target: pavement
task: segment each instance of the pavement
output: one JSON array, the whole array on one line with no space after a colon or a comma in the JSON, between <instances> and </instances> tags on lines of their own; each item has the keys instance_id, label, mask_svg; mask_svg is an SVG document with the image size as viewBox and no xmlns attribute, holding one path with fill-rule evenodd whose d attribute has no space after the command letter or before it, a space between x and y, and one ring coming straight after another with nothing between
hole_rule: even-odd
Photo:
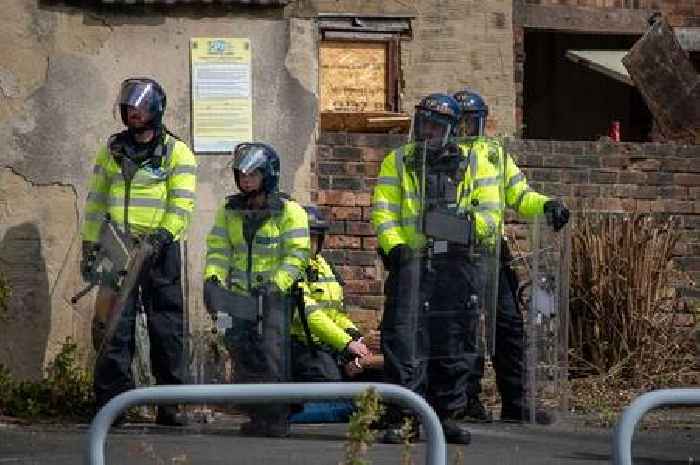
<instances>
[{"instance_id":1,"label":"pavement","mask_svg":"<svg viewBox=\"0 0 700 465\"><path fill-rule=\"evenodd\" d=\"M106 463L123 465L248 464L254 465L301 464L337 465L343 461L347 424L293 425L291 437L283 439L242 437L238 432L239 417L231 417L208 424L196 424L183 428L169 428L146 424L131 424L110 430L106 448ZM599 465L611 462L611 430L577 427L565 422L547 427L498 423L470 425L473 436L470 446L449 446L449 465L463 464L504 465ZM0 465L72 465L83 463L87 444L87 425L75 424L60 425L52 424L21 425L0 421ZM678 428L671 430L643 431L636 434L633 443L634 465L692 465L700 462L700 428ZM410 464L401 458L403 446L376 444L369 449L369 459L373 465ZM411 447L412 464L417 465L424 463L425 441Z\"/></svg>"}]
</instances>

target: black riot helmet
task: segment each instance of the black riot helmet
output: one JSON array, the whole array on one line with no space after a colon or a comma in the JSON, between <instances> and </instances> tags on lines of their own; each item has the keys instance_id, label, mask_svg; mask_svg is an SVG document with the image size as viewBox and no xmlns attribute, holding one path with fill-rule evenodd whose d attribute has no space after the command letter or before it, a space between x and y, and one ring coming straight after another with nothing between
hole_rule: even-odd
<instances>
[{"instance_id":1,"label":"black riot helmet","mask_svg":"<svg viewBox=\"0 0 700 465\"><path fill-rule=\"evenodd\" d=\"M153 129L159 135L163 126L163 118L166 107L167 101L165 92L159 83L152 79L148 78L137 77L127 79L122 82L115 106L115 118L117 107L122 121L131 133L138 133Z\"/></svg>"},{"instance_id":2,"label":"black riot helmet","mask_svg":"<svg viewBox=\"0 0 700 465\"><path fill-rule=\"evenodd\" d=\"M412 140L419 144L425 144L430 155L435 155L443 150L449 138L454 135L461 116L461 110L458 103L448 94L434 93L424 97L416 106L412 126Z\"/></svg>"},{"instance_id":3,"label":"black riot helmet","mask_svg":"<svg viewBox=\"0 0 700 465\"><path fill-rule=\"evenodd\" d=\"M482 96L477 92L468 88L466 88L454 94L454 98L459 104L462 111L462 118L460 126L461 136L471 137L484 135L489 110L488 106Z\"/></svg>"},{"instance_id":4,"label":"black riot helmet","mask_svg":"<svg viewBox=\"0 0 700 465\"><path fill-rule=\"evenodd\" d=\"M240 174L250 174L256 170L260 170L263 178L261 188L264 191L269 194L277 192L279 187L280 167L280 160L278 155L272 147L266 144L254 142L252 143L241 143L236 146L233 153L234 157L232 167L234 174L237 188L241 191L240 182Z\"/></svg>"},{"instance_id":5,"label":"black riot helmet","mask_svg":"<svg viewBox=\"0 0 700 465\"><path fill-rule=\"evenodd\" d=\"M319 243L318 247L320 251L322 248L326 233L330 227L329 222L324 217L319 208L315 205L307 205L303 207L307 212L309 228L311 236L319 236Z\"/></svg>"}]
</instances>

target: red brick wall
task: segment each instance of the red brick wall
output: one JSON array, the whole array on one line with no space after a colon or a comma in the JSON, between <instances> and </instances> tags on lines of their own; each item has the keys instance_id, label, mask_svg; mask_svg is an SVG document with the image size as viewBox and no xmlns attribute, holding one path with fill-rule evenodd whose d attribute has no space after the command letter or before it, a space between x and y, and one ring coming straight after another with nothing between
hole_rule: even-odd
<instances>
[{"instance_id":1,"label":"red brick wall","mask_svg":"<svg viewBox=\"0 0 700 465\"><path fill-rule=\"evenodd\" d=\"M365 328L376 328L382 307L382 267L376 251L377 241L369 222L372 189L375 185L380 163L390 149L406 142L406 135L322 133L318 141L316 157L311 169L316 175L317 191L312 193L312 198L332 221L332 226L325 244L326 256L332 260L345 280L346 300L351 309L353 319Z\"/></svg>"},{"instance_id":2,"label":"red brick wall","mask_svg":"<svg viewBox=\"0 0 700 465\"><path fill-rule=\"evenodd\" d=\"M541 192L562 197L574 209L586 204L591 208L604 211L628 211L635 210L677 214L681 219L683 238L678 248L678 262L690 275L696 283L700 283L700 198L700 146L593 142L569 142L513 139L508 141L508 147L527 176L531 187ZM327 256L335 263L345 279L347 300L354 318L365 328L376 328L382 307L382 267L376 252L376 241L369 223L371 192L375 184L380 162L388 150L403 143L406 136L371 134L321 133L313 166L318 188L311 196L334 222L326 242Z\"/></svg>"},{"instance_id":3,"label":"red brick wall","mask_svg":"<svg viewBox=\"0 0 700 465\"><path fill-rule=\"evenodd\" d=\"M700 3L695 0L527 0L526 3L548 6L561 6L559 5L605 9L637 9L642 10L647 9L660 11L671 23L672 26L695 26L700 19Z\"/></svg>"},{"instance_id":4,"label":"red brick wall","mask_svg":"<svg viewBox=\"0 0 700 465\"><path fill-rule=\"evenodd\" d=\"M696 284L696 288L700 288L700 186L700 146L693 146L651 143L644 144L628 143L609 143L605 139L597 142L568 142L514 139L509 141L509 149L528 178L531 187L540 192L564 198L567 204L575 209L585 207L601 211L620 212L636 210L643 212L663 213L676 215L681 221L683 236L677 250L677 261Z\"/></svg>"}]
</instances>

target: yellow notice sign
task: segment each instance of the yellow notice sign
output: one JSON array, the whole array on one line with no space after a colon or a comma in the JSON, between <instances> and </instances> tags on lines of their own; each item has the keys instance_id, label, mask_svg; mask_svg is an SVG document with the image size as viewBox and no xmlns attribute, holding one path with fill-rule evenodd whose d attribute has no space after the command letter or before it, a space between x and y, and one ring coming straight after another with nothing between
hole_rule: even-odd
<instances>
[{"instance_id":1,"label":"yellow notice sign","mask_svg":"<svg viewBox=\"0 0 700 465\"><path fill-rule=\"evenodd\" d=\"M192 38L190 42L191 58L193 130L193 144L195 152L223 152L232 150L236 144L252 140L251 53L250 40L245 38Z\"/></svg>"}]
</instances>

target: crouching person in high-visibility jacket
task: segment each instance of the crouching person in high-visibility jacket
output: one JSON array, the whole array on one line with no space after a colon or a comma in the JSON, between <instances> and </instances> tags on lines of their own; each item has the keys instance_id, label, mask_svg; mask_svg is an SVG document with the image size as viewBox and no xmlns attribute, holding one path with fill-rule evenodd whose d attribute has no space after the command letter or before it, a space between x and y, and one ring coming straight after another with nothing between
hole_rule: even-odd
<instances>
[{"instance_id":1,"label":"crouching person in high-visibility jacket","mask_svg":"<svg viewBox=\"0 0 700 465\"><path fill-rule=\"evenodd\" d=\"M307 214L299 204L278 191L280 168L279 156L271 146L260 143L244 143L234 149L233 170L239 193L228 197L216 213L215 222L208 236L205 275L205 303L209 312L225 312L231 316L231 325L225 331L224 340L234 359L236 382L247 383L285 382L290 380L290 354L289 345L292 293L295 283L302 279L302 274L308 262L310 245ZM240 427L243 434L282 437L288 434L288 407L279 405L251 405L248 409L251 420ZM223 289L232 296L230 304L218 305L213 298Z\"/></svg>"},{"instance_id":2,"label":"crouching person in high-visibility jacket","mask_svg":"<svg viewBox=\"0 0 700 465\"><path fill-rule=\"evenodd\" d=\"M321 252L324 238L328 225L317 208L312 206L307 206L311 239L311 257L305 271L304 279L299 283L297 304L298 312L295 316L292 326L292 364L294 381L312 382L331 381L339 381L356 376L363 371L362 361L371 355L370 351L364 343L362 335L344 310L342 279L324 258Z\"/></svg>"}]
</instances>

